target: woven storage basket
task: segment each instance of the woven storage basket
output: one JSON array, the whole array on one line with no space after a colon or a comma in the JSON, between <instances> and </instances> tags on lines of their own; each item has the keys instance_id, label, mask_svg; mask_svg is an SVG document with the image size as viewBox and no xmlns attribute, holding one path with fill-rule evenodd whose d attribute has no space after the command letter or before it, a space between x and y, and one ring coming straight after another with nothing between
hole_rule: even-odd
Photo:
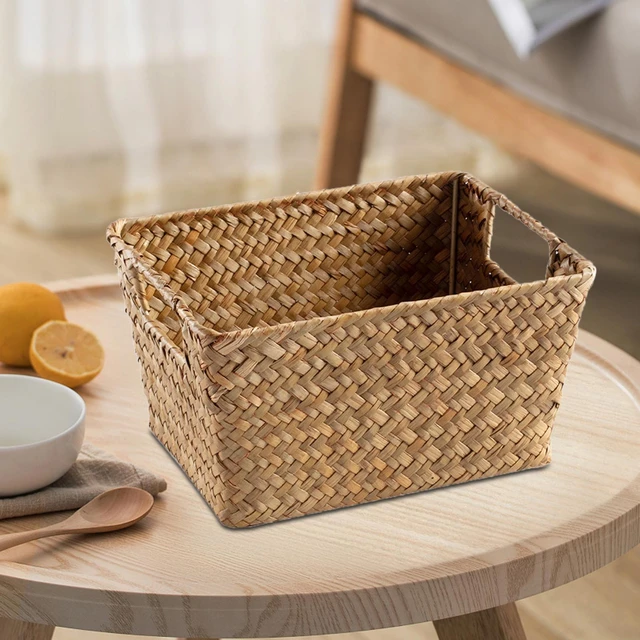
<instances>
[{"instance_id":1,"label":"woven storage basket","mask_svg":"<svg viewBox=\"0 0 640 640\"><path fill-rule=\"evenodd\" d=\"M149 403L151 429L195 484L223 524L234 527L255 525L544 465L550 461L550 435L585 298L596 274L592 264L503 196L466 174L444 173L303 194L272 200L117 222L109 228ZM488 257L494 209L503 209L549 243L549 260L545 279L519 285Z\"/></svg>"}]
</instances>

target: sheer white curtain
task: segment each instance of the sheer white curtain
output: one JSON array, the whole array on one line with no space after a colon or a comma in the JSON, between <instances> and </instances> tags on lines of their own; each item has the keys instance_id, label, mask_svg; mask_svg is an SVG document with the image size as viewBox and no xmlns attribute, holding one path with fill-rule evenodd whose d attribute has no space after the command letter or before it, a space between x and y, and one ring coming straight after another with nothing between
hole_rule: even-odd
<instances>
[{"instance_id":1,"label":"sheer white curtain","mask_svg":"<svg viewBox=\"0 0 640 640\"><path fill-rule=\"evenodd\" d=\"M322 0L79 0L1 0L2 51L0 119L0 151L9 186L11 214L40 228L93 227L120 215L132 215L219 201L221 197L244 198L279 193L298 178L301 170L291 147L310 146L321 109L327 48L335 19L335 2Z\"/></svg>"},{"instance_id":2,"label":"sheer white curtain","mask_svg":"<svg viewBox=\"0 0 640 640\"><path fill-rule=\"evenodd\" d=\"M336 0L0 0L0 165L8 190L10 216L41 230L95 229L122 215L145 215L174 209L276 195L310 188L319 126L325 94L326 74L336 15ZM453 167L470 168L468 159L486 146L411 99L387 89L380 90L364 177L383 177Z\"/></svg>"}]
</instances>

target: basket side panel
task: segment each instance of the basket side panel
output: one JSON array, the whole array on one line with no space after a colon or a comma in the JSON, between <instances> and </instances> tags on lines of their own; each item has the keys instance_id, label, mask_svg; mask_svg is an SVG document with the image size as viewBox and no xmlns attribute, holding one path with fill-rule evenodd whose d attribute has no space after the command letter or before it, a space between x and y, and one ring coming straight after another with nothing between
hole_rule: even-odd
<instances>
[{"instance_id":1,"label":"basket side panel","mask_svg":"<svg viewBox=\"0 0 640 640\"><path fill-rule=\"evenodd\" d=\"M354 185L348 189L329 190L268 201L247 203L166 217L129 225L124 240L186 302L198 321L208 328L221 332L276 324L395 304L404 301L430 298L448 294L451 223L452 174L431 174L375 184Z\"/></svg>"},{"instance_id":2,"label":"basket side panel","mask_svg":"<svg viewBox=\"0 0 640 640\"><path fill-rule=\"evenodd\" d=\"M220 430L220 459L225 471L219 515L224 525L250 526L539 466L548 463L550 435L589 282L577 276L504 288L491 295L481 292L372 312L346 322L320 322L312 329L265 332L234 342L221 340L208 346L204 351L208 389Z\"/></svg>"},{"instance_id":3,"label":"basket side panel","mask_svg":"<svg viewBox=\"0 0 640 640\"><path fill-rule=\"evenodd\" d=\"M489 258L490 243L493 225L494 213L494 206L490 203L482 202L462 185L459 192L456 253L455 292L459 293L512 284L516 282L505 271Z\"/></svg>"},{"instance_id":4,"label":"basket side panel","mask_svg":"<svg viewBox=\"0 0 640 640\"><path fill-rule=\"evenodd\" d=\"M222 509L218 466L218 442L215 420L203 400L197 377L187 359L181 358L171 344L160 337L171 336L181 346L180 331L161 307L159 297L146 312L138 302L130 277L136 277L126 266L121 257L117 255L116 262L120 276L126 310L132 322L134 345L141 368L141 376L148 403L150 429L195 485L214 511ZM164 325L166 330L159 333L158 328ZM151 328L152 319L158 321ZM149 300L155 300L151 294Z\"/></svg>"}]
</instances>

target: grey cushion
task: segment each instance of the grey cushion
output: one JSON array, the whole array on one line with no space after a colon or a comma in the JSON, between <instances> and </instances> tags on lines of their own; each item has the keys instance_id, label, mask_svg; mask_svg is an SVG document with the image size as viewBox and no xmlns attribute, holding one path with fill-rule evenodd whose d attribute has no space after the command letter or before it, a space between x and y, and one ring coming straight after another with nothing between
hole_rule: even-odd
<instances>
[{"instance_id":1,"label":"grey cushion","mask_svg":"<svg viewBox=\"0 0 640 640\"><path fill-rule=\"evenodd\" d=\"M553 109L600 130L630 146L640 149L640 2L636 0L619 0L602 13L579 24L542 45L525 61L517 57L486 0L359 0L359 8L441 52L451 58L503 84L543 106Z\"/></svg>"}]
</instances>

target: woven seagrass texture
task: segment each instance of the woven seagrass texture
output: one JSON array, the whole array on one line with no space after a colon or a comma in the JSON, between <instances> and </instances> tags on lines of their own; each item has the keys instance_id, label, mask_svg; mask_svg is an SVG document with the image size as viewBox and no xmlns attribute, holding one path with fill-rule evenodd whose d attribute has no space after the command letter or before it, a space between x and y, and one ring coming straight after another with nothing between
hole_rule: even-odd
<instances>
[{"instance_id":1,"label":"woven seagrass texture","mask_svg":"<svg viewBox=\"0 0 640 640\"><path fill-rule=\"evenodd\" d=\"M150 407L151 429L186 472L225 525L236 527L255 525L539 466L549 462L550 434L584 302L596 272L589 262L501 195L466 174L445 173L304 194L284 198L114 223L110 228ZM546 240L550 249L546 279L518 285L488 257L494 210L503 209Z\"/></svg>"}]
</instances>

